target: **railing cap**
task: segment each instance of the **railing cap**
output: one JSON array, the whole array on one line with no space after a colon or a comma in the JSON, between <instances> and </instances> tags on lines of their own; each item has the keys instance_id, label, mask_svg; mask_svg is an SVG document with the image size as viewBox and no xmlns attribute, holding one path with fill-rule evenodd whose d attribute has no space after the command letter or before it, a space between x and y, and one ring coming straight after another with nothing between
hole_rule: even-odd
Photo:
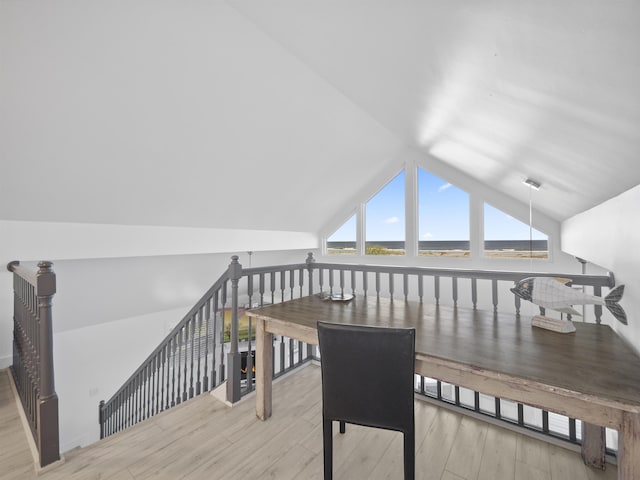
<instances>
[{"instance_id":1,"label":"railing cap","mask_svg":"<svg viewBox=\"0 0 640 480\"><path fill-rule=\"evenodd\" d=\"M239 258L238 255L233 255L231 258L231 262L228 268L229 277L232 281L239 280L242 276L243 270L242 265L238 262Z\"/></svg>"},{"instance_id":2,"label":"railing cap","mask_svg":"<svg viewBox=\"0 0 640 480\"><path fill-rule=\"evenodd\" d=\"M53 263L49 261L42 261L38 262L38 270L34 272L34 268L22 266L18 260L7 263L7 269L28 282L35 287L35 294L39 296L50 296L56 294L56 276L53 270Z\"/></svg>"},{"instance_id":3,"label":"railing cap","mask_svg":"<svg viewBox=\"0 0 640 480\"><path fill-rule=\"evenodd\" d=\"M42 296L48 296L56 293L56 276L52 269L53 263L49 261L40 261L38 264L39 269L36 275L37 283L36 287L37 289L37 295Z\"/></svg>"}]
</instances>

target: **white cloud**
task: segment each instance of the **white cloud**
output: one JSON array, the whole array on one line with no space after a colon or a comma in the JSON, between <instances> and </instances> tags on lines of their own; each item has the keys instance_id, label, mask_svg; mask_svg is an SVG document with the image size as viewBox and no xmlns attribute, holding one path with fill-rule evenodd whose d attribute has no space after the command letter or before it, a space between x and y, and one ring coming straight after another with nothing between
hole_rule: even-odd
<instances>
[{"instance_id":1,"label":"white cloud","mask_svg":"<svg viewBox=\"0 0 640 480\"><path fill-rule=\"evenodd\" d=\"M439 193L453 186L452 185L451 183L447 183L442 185L438 188L438 191Z\"/></svg>"},{"instance_id":2,"label":"white cloud","mask_svg":"<svg viewBox=\"0 0 640 480\"><path fill-rule=\"evenodd\" d=\"M422 234L421 237L422 240L429 240L433 238L433 234L429 232Z\"/></svg>"},{"instance_id":3,"label":"white cloud","mask_svg":"<svg viewBox=\"0 0 640 480\"><path fill-rule=\"evenodd\" d=\"M385 219L384 222L386 224L394 224L399 222L400 220L400 218L395 216Z\"/></svg>"}]
</instances>

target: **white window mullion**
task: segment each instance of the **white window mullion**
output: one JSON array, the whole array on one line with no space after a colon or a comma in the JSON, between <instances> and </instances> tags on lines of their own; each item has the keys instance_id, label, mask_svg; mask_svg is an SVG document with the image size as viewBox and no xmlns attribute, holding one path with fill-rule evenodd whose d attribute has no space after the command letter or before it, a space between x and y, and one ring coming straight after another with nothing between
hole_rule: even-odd
<instances>
[{"instance_id":1,"label":"white window mullion","mask_svg":"<svg viewBox=\"0 0 640 480\"><path fill-rule=\"evenodd\" d=\"M405 168L405 251L406 257L414 257L418 255L418 240L419 235L418 230L418 194L417 165L413 162L408 162Z\"/></svg>"},{"instance_id":2,"label":"white window mullion","mask_svg":"<svg viewBox=\"0 0 640 480\"><path fill-rule=\"evenodd\" d=\"M366 248L365 247L366 218L365 203L360 203L356 215L356 255L365 255Z\"/></svg>"},{"instance_id":3,"label":"white window mullion","mask_svg":"<svg viewBox=\"0 0 640 480\"><path fill-rule=\"evenodd\" d=\"M472 258L482 258L484 255L484 204L483 200L476 195L472 193L469 195L470 237L470 254Z\"/></svg>"}]
</instances>

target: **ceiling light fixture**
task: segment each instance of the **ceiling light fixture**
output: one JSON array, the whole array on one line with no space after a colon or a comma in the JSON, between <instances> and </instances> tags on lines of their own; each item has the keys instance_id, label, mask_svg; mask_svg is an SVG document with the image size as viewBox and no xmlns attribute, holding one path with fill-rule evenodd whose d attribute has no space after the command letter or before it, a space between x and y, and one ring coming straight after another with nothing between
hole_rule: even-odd
<instances>
[{"instance_id":1,"label":"ceiling light fixture","mask_svg":"<svg viewBox=\"0 0 640 480\"><path fill-rule=\"evenodd\" d=\"M532 189L539 190L541 186L542 185L538 182L529 178L525 180L524 179L523 183L528 186L532 188Z\"/></svg>"}]
</instances>

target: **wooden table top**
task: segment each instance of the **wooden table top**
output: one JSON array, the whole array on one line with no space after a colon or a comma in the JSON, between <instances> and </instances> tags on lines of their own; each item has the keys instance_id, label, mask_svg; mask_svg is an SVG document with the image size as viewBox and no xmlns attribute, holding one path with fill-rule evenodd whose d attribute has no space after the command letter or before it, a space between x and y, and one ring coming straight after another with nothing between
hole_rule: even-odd
<instances>
[{"instance_id":1,"label":"wooden table top","mask_svg":"<svg viewBox=\"0 0 640 480\"><path fill-rule=\"evenodd\" d=\"M474 369L536 382L583 396L612 402L617 408L640 413L640 358L609 326L576 322L576 332L568 335L531 327L530 317L485 311L374 297L357 296L349 302L327 301L318 294L278 304L253 309L248 312L250 316L271 321L271 331L285 335L293 329L304 336L288 335L317 345L317 320L349 324L416 328L416 357L445 360Z\"/></svg>"}]
</instances>

